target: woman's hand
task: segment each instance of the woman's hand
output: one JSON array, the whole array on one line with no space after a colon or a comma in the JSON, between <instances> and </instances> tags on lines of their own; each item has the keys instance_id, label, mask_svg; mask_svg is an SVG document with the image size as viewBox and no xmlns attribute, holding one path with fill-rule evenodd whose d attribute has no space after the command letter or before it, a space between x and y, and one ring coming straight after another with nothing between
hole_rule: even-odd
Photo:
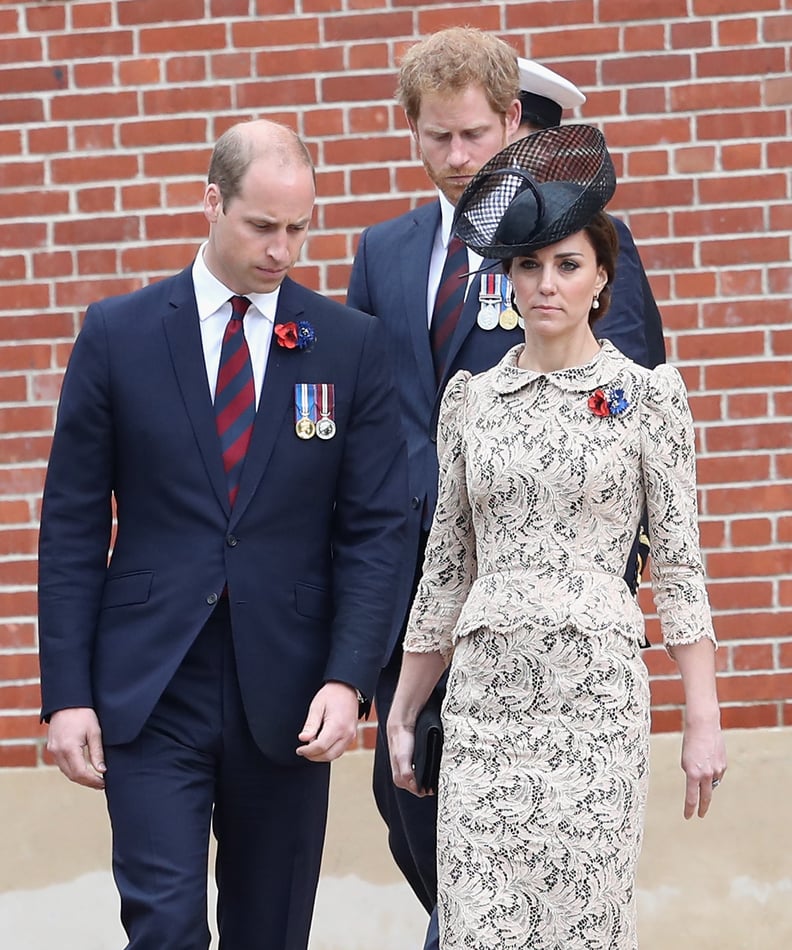
<instances>
[{"instance_id":1,"label":"woman's hand","mask_svg":"<svg viewBox=\"0 0 792 950\"><path fill-rule=\"evenodd\" d=\"M711 723L699 723L686 725L683 736L681 765L686 775L686 785L684 809L684 816L687 820L697 813L700 818L704 817L709 809L714 789L721 783L727 767L724 737L717 721L716 721Z\"/></svg>"},{"instance_id":2,"label":"woman's hand","mask_svg":"<svg viewBox=\"0 0 792 950\"><path fill-rule=\"evenodd\" d=\"M394 723L391 716L388 721L388 738L391 766L394 783L397 787L404 789L419 797L424 797L427 793L418 788L413 768L415 739L414 734L414 724Z\"/></svg>"}]
</instances>

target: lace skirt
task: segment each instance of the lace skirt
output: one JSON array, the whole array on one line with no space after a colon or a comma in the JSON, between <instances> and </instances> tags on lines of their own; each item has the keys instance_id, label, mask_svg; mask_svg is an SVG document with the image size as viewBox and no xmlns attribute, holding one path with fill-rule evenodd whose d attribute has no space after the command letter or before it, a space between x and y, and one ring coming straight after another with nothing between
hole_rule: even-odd
<instances>
[{"instance_id":1,"label":"lace skirt","mask_svg":"<svg viewBox=\"0 0 792 950\"><path fill-rule=\"evenodd\" d=\"M443 711L445 740L439 792L438 849L441 950L633 950L637 947L634 883L641 842L648 779L649 693L647 672L637 646L618 633L590 635L570 627L555 632L520 630L505 634L482 628L461 639L456 646Z\"/></svg>"}]
</instances>

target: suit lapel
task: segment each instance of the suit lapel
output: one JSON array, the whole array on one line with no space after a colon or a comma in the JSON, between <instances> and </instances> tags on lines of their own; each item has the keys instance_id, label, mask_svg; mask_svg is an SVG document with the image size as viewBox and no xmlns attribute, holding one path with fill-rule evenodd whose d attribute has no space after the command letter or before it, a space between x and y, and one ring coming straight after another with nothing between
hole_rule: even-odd
<instances>
[{"instance_id":1,"label":"suit lapel","mask_svg":"<svg viewBox=\"0 0 792 950\"><path fill-rule=\"evenodd\" d=\"M426 301L429 270L435 234L440 218L439 201L417 209L410 221L410 226L405 236L401 253L402 265L401 269L402 289L405 306L405 318L408 324L420 380L430 404L434 403L436 392L436 383L433 359L429 341L427 305Z\"/></svg>"},{"instance_id":2,"label":"suit lapel","mask_svg":"<svg viewBox=\"0 0 792 950\"><path fill-rule=\"evenodd\" d=\"M211 485L225 511L229 512L228 490L209 387L207 382L198 315L190 267L176 276L169 304L170 309L163 318L163 325L179 387Z\"/></svg>"},{"instance_id":3,"label":"suit lapel","mask_svg":"<svg viewBox=\"0 0 792 950\"><path fill-rule=\"evenodd\" d=\"M284 414L292 410L294 387L300 368L300 353L280 347L273 332L265 374L252 434L241 476L239 492L233 509L232 522L238 521L253 497L271 456L277 436L280 431ZM303 307L299 300L299 286L287 277L281 286L275 320L276 323L295 321L302 317Z\"/></svg>"}]
</instances>

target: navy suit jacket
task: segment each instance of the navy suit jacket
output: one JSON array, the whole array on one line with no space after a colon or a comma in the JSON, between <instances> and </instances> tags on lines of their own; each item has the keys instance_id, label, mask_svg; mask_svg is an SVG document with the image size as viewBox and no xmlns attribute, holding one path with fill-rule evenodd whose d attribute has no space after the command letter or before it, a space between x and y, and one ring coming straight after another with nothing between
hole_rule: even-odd
<instances>
[{"instance_id":1,"label":"navy suit jacket","mask_svg":"<svg viewBox=\"0 0 792 950\"><path fill-rule=\"evenodd\" d=\"M382 324L285 279L280 291L276 322L307 319L317 332L311 351L283 349L273 340L238 498L231 510L204 361L190 269L129 295L91 304L74 348L64 380L45 488L40 539L40 661L44 717L63 707L95 707L106 744L124 743L135 738L227 585L240 687L252 734L264 753L287 764L304 762L294 752L311 698L326 680L343 681L372 696L394 609L393 575L403 555L406 459ZM298 438L295 433L294 388L298 382L334 383L337 436L328 440ZM108 566L112 499L117 508L117 530Z\"/></svg>"},{"instance_id":2,"label":"navy suit jacket","mask_svg":"<svg viewBox=\"0 0 792 950\"><path fill-rule=\"evenodd\" d=\"M477 374L495 365L510 348L524 341L523 329L484 331L476 323L480 277L474 278L452 340L443 380L436 382L428 334L427 285L433 242L441 218L439 201L434 201L394 219L373 226L363 232L353 264L347 298L348 305L378 317L386 327L400 400L402 418L408 449L409 498L408 549L417 554L421 528L428 528L436 502L438 473L435 432L440 400L447 381L461 368ZM598 337L609 339L628 356L645 366L653 366L664 360L660 318L628 227L614 218L621 244L611 306L607 315L594 325ZM399 599L386 658L391 655L410 605L415 564L409 556L403 563L398 579Z\"/></svg>"}]
</instances>

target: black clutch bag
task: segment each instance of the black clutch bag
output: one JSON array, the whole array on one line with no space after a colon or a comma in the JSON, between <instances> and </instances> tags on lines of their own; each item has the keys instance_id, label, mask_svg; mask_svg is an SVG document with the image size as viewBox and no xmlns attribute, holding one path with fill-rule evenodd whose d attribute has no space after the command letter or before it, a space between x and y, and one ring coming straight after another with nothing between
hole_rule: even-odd
<instances>
[{"instance_id":1,"label":"black clutch bag","mask_svg":"<svg viewBox=\"0 0 792 950\"><path fill-rule=\"evenodd\" d=\"M443 729L440 714L442 696L434 692L420 713L415 725L414 766L416 782L419 790L436 793L437 789L443 741Z\"/></svg>"}]
</instances>

